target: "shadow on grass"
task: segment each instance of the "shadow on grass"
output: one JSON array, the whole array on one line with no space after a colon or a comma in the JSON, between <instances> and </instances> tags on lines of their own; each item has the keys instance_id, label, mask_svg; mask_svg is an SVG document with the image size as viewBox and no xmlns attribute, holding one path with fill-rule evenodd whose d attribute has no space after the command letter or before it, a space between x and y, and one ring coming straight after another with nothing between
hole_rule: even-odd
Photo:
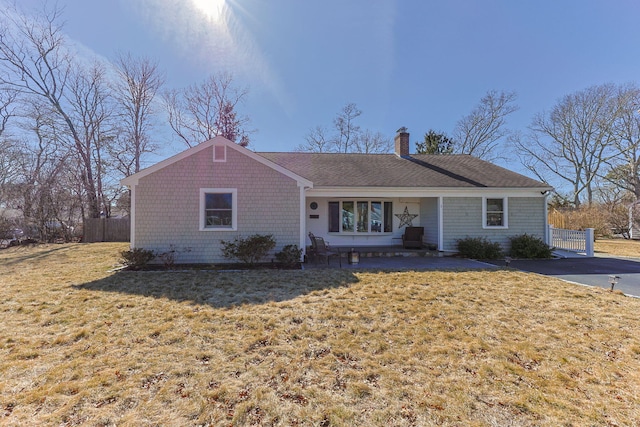
<instances>
[{"instance_id":1,"label":"shadow on grass","mask_svg":"<svg viewBox=\"0 0 640 427\"><path fill-rule=\"evenodd\" d=\"M257 270L226 272L200 271L170 272L166 271L120 272L105 278L79 285L72 285L77 289L91 290L141 296L207 305L217 308L227 308L247 304L259 304L291 300L315 292L349 286L359 281L352 271L333 269L318 271L282 270Z\"/></svg>"},{"instance_id":2,"label":"shadow on grass","mask_svg":"<svg viewBox=\"0 0 640 427\"><path fill-rule=\"evenodd\" d=\"M45 250L33 251L33 248L38 246L29 244L31 245L17 246L11 248L3 249L3 251L9 251L6 253L0 252L7 257L1 261L3 266L10 266L26 262L34 262L47 257L55 253L67 251L70 249L70 245L62 245Z\"/></svg>"}]
</instances>

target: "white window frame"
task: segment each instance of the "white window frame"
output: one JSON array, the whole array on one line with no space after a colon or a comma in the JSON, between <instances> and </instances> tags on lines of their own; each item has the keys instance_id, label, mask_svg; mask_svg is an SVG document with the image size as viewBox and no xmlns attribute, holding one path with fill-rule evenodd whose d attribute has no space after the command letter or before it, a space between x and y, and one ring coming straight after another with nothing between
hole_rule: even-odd
<instances>
[{"instance_id":1,"label":"white window frame","mask_svg":"<svg viewBox=\"0 0 640 427\"><path fill-rule=\"evenodd\" d=\"M226 231L237 231L237 188L201 188L200 191L199 216L199 231L206 231L223 232ZM206 194L232 194L232 223L231 227L224 227L206 226Z\"/></svg>"},{"instance_id":2,"label":"white window frame","mask_svg":"<svg viewBox=\"0 0 640 427\"><path fill-rule=\"evenodd\" d=\"M482 204L482 221L483 229L508 229L508 197L502 197L498 196L496 197L492 197L484 196ZM487 206L487 199L501 199L503 202L503 224L499 226L493 226L487 224L487 213L488 215Z\"/></svg>"},{"instance_id":3,"label":"white window frame","mask_svg":"<svg viewBox=\"0 0 640 427\"><path fill-rule=\"evenodd\" d=\"M214 144L213 147L213 162L226 162L227 152L227 146L224 144ZM223 154L222 158L220 158L216 157L216 152L218 148L223 148L223 150L222 154Z\"/></svg>"}]
</instances>

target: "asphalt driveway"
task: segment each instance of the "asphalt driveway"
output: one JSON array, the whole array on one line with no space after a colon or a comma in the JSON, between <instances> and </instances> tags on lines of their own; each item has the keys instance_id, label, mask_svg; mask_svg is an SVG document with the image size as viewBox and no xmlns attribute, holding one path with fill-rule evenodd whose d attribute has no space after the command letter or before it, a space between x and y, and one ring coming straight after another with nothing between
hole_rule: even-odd
<instances>
[{"instance_id":1,"label":"asphalt driveway","mask_svg":"<svg viewBox=\"0 0 640 427\"><path fill-rule=\"evenodd\" d=\"M514 260L510 263L510 267L529 272L533 272L558 278L577 283L610 289L610 275L620 276L614 289L633 296L640 297L640 260L603 257L596 257L592 258L582 257L578 258L550 259L546 260ZM498 265L504 265L504 261L494 263Z\"/></svg>"}]
</instances>

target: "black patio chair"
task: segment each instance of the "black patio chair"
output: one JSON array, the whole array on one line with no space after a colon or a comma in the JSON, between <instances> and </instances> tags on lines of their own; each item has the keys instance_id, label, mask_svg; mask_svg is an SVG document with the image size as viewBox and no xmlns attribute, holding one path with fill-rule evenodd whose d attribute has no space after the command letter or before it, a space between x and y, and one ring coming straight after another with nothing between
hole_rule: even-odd
<instances>
[{"instance_id":1,"label":"black patio chair","mask_svg":"<svg viewBox=\"0 0 640 427\"><path fill-rule=\"evenodd\" d=\"M327 259L327 265L329 265L331 257L338 257L340 269L341 267L341 255L339 249L335 250L331 249L328 244L322 237L315 236L313 233L309 232L309 237L312 243L311 250L311 254L314 259L325 258Z\"/></svg>"},{"instance_id":2,"label":"black patio chair","mask_svg":"<svg viewBox=\"0 0 640 427\"><path fill-rule=\"evenodd\" d=\"M411 227L407 226L405 229L405 232L402 237L403 245L404 248L416 248L420 249L423 247L423 243L424 227Z\"/></svg>"}]
</instances>

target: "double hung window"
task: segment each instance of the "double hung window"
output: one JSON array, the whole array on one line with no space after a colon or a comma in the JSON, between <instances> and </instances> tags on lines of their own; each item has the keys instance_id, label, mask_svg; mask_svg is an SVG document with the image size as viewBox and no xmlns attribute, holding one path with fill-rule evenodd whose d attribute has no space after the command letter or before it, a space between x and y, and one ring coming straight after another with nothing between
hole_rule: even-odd
<instances>
[{"instance_id":1,"label":"double hung window","mask_svg":"<svg viewBox=\"0 0 640 427\"><path fill-rule=\"evenodd\" d=\"M213 231L217 230L226 231L237 229L237 193L236 189L201 189L200 194L200 231Z\"/></svg>"},{"instance_id":2,"label":"double hung window","mask_svg":"<svg viewBox=\"0 0 640 427\"><path fill-rule=\"evenodd\" d=\"M508 207L507 198L483 198L483 214L484 228L508 228L507 217L507 209Z\"/></svg>"}]
</instances>

